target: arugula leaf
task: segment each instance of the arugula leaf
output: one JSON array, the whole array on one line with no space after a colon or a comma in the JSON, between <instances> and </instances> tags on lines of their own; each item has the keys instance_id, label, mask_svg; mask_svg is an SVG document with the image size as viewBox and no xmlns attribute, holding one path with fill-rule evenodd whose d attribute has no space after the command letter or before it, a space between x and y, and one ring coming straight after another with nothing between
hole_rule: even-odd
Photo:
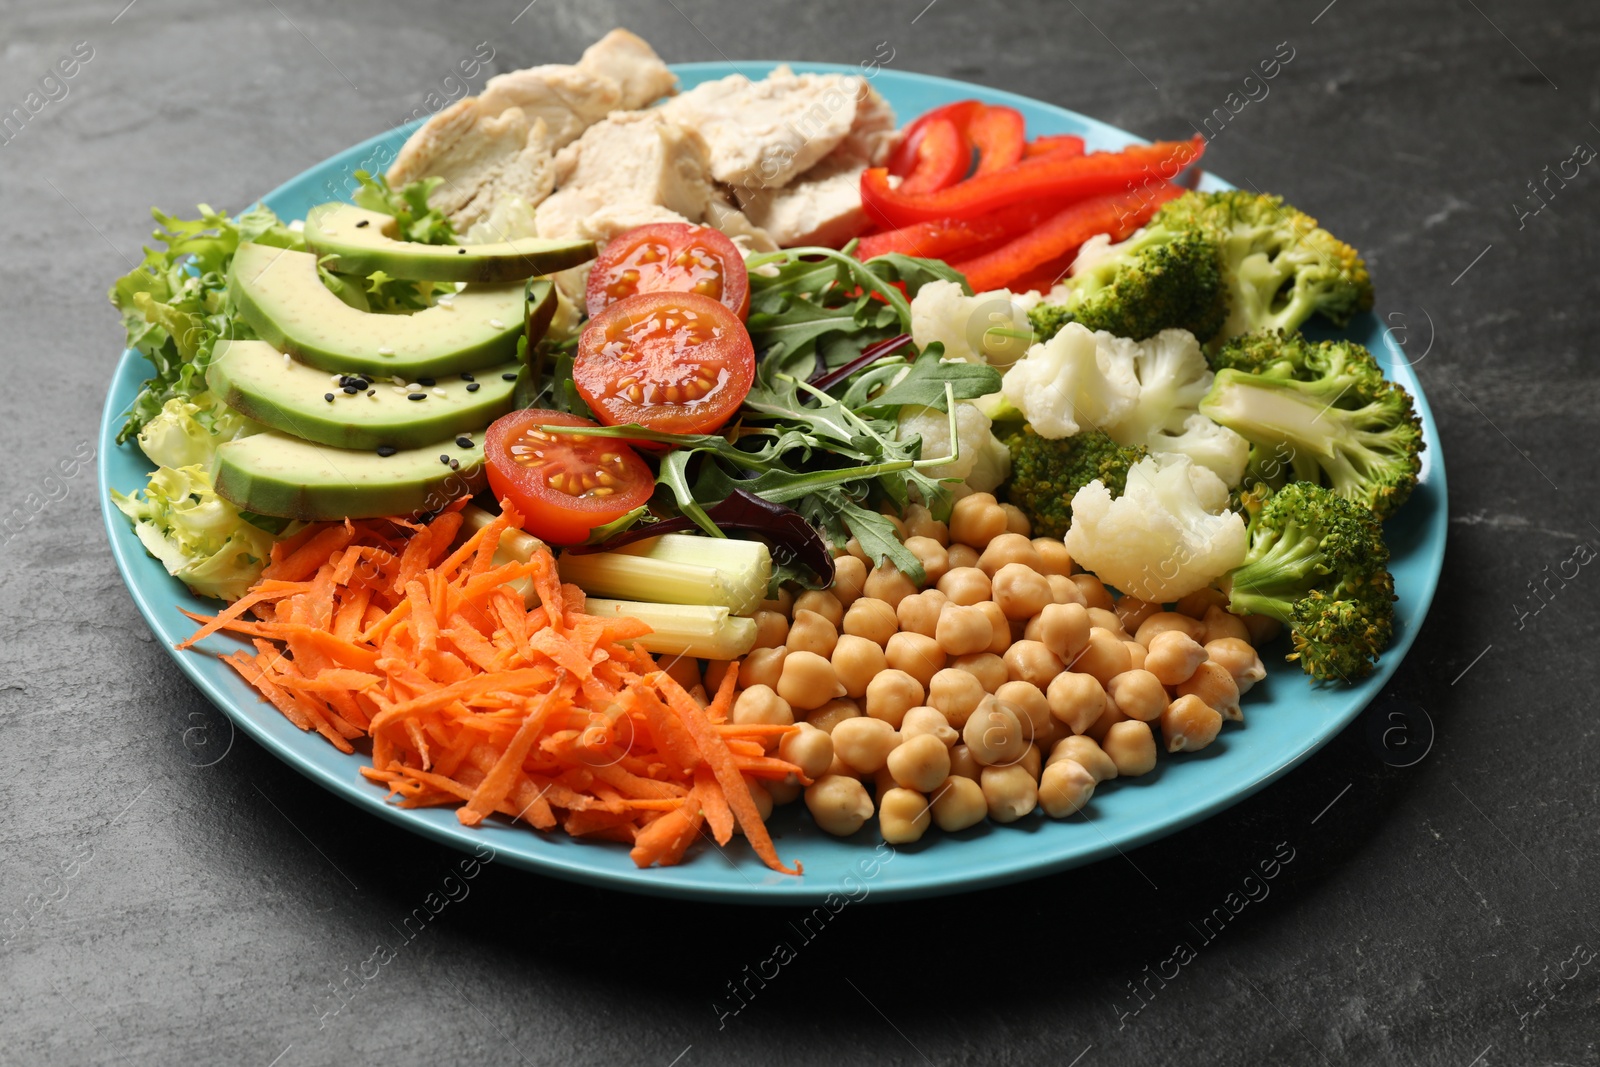
<instances>
[{"instance_id":1,"label":"arugula leaf","mask_svg":"<svg viewBox=\"0 0 1600 1067\"><path fill-rule=\"evenodd\" d=\"M942 363L943 345L937 341L928 345L911 365L906 375L875 397L858 405L859 410L897 409L902 406L915 405L946 411L946 385L950 387L955 399L973 399L1000 391L1000 373L987 365L961 362Z\"/></svg>"}]
</instances>

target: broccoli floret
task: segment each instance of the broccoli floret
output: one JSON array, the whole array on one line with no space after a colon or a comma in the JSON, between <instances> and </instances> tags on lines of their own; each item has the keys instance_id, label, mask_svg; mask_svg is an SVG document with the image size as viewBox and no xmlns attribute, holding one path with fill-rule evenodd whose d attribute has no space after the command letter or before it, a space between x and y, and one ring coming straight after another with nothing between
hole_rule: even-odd
<instances>
[{"instance_id":1,"label":"broccoli floret","mask_svg":"<svg viewBox=\"0 0 1600 1067\"><path fill-rule=\"evenodd\" d=\"M1220 370L1199 411L1249 440L1253 447L1247 477L1275 487L1294 480L1320 484L1369 508L1380 520L1392 515L1408 498L1418 479L1424 445L1421 421L1408 391L1383 377L1382 369L1366 348L1348 341L1309 342L1299 335L1254 334L1225 345L1214 359Z\"/></svg>"},{"instance_id":2,"label":"broccoli floret","mask_svg":"<svg viewBox=\"0 0 1600 1067\"><path fill-rule=\"evenodd\" d=\"M1081 322L1091 331L1102 331L1139 341L1171 328L1188 330L1203 341L1214 335L1227 315L1225 291L1219 271L1219 248L1206 232L1184 221L1169 227L1159 211L1152 221L1126 241L1113 245L1086 271L1074 275L1065 283L1071 292L1065 305L1039 304L1029 312L1030 322L1040 339L1048 339L1069 321Z\"/></svg>"},{"instance_id":3,"label":"broccoli floret","mask_svg":"<svg viewBox=\"0 0 1600 1067\"><path fill-rule=\"evenodd\" d=\"M1230 612L1271 616L1289 627L1293 650L1288 657L1315 679L1354 681L1367 674L1392 637L1394 590L1381 526L1366 509L1322 486L1294 481L1276 491L1258 485L1245 496L1250 546L1245 561L1225 578Z\"/></svg>"},{"instance_id":4,"label":"broccoli floret","mask_svg":"<svg viewBox=\"0 0 1600 1067\"><path fill-rule=\"evenodd\" d=\"M1116 498L1124 492L1129 468L1148 454L1146 448L1118 446L1104 431L1086 430L1073 436L1055 439L1041 437L1028 425L1001 435L1011 454L1011 474L1000 490L1002 497L1028 515L1034 536L1063 537L1072 522L1071 500L1079 488L1099 479Z\"/></svg>"}]
</instances>

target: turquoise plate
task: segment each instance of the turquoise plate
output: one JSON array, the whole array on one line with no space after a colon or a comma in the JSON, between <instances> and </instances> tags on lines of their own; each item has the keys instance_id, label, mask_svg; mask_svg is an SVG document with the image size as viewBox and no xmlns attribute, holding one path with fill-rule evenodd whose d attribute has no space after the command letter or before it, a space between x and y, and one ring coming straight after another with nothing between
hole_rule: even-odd
<instances>
[{"instance_id":1,"label":"turquoise plate","mask_svg":"<svg viewBox=\"0 0 1600 1067\"><path fill-rule=\"evenodd\" d=\"M1396 638L1373 676L1351 688L1314 688L1299 670L1272 656L1268 678L1245 698L1247 725L1229 728L1205 752L1162 760L1157 771L1140 779L1114 782L1097 792L1085 815L1055 822L1038 813L1010 826L987 825L949 836L934 830L921 843L889 852L870 828L845 841L817 831L799 804L776 815L773 827L780 856L806 868L800 878L772 873L738 840L724 851L697 845L679 867L638 870L622 845L580 842L503 823L467 830L450 810L403 810L357 773L365 758L342 755L319 736L297 730L213 655L173 652L177 664L216 705L262 746L330 792L371 813L450 846L469 851L485 841L507 862L543 874L627 891L743 903L818 902L832 892L853 892L866 879L873 899L933 896L1024 879L1095 861L1182 829L1247 797L1300 763L1356 718L1394 672L1415 638L1436 590L1446 542L1446 486L1437 430L1419 384L1399 345L1373 316L1365 315L1345 335L1369 346L1418 400L1428 442L1420 487L1388 529L1398 596ZM1082 135L1091 149L1113 149L1141 140L1134 135L1053 105L967 83L882 69L872 81L903 118L954 100L974 97L1020 109L1031 135L1067 133ZM113 554L137 605L157 637L170 648L194 629L178 609L213 612L216 604L194 598L145 550L107 498L102 504ZM306 171L263 198L284 219L298 219L313 205L343 195L345 176L360 165L381 169L411 130L409 125L357 145ZM134 445L116 446L116 430L148 370L141 356L125 351L109 390L100 433L100 485L128 492L143 485L152 467ZM774 63L689 63L675 68L686 87L737 71L760 78ZM799 70L868 73L845 65L798 64ZM235 644L215 637L202 647L223 654ZM1208 175L1202 188L1229 187Z\"/></svg>"}]
</instances>

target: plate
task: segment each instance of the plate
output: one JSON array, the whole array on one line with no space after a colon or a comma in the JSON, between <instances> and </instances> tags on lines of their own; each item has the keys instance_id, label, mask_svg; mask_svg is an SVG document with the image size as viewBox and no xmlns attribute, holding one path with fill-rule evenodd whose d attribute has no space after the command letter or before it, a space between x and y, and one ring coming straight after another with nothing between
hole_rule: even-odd
<instances>
[{"instance_id":1,"label":"plate","mask_svg":"<svg viewBox=\"0 0 1600 1067\"><path fill-rule=\"evenodd\" d=\"M1436 590L1446 542L1446 485L1437 429L1419 384L1394 337L1369 313L1343 334L1368 346L1418 401L1427 443L1420 485L1388 529L1398 601L1395 638L1374 675L1352 687L1315 687L1297 668L1272 655L1267 679L1246 696L1246 726L1225 729L1218 741L1200 753L1162 760L1154 773L1098 790L1085 814L1056 822L1036 813L1012 826L985 825L952 835L934 831L919 844L889 850L870 828L845 841L817 831L799 804L779 811L772 828L782 858L804 863L804 876L771 873L738 839L726 850L697 845L679 867L638 870L620 844L586 843L505 823L465 829L449 809L403 810L357 773L365 758L343 755L316 734L300 732L214 656L171 650L194 629L178 609L215 612L216 603L195 598L150 557L107 497L102 503L113 555L138 608L187 676L246 733L273 754L336 796L423 836L469 852L486 842L508 863L546 875L633 892L744 903L816 903L869 882L873 900L933 896L1025 879L1094 861L1164 836L1235 804L1295 767L1355 719L1392 675L1415 638ZM903 119L950 101L974 97L1021 110L1031 135L1073 133L1084 137L1090 150L1117 148L1143 139L1068 110L983 86L879 68L871 80ZM338 196L351 169L380 165L414 127L406 126L359 144L313 167L263 198L284 219L302 218L310 207ZM144 485L151 466L134 444L115 445L117 427L149 370L140 355L127 350L111 383L100 431L99 485L127 492ZM758 79L778 64L766 62L684 64L673 67L686 87L736 71ZM793 63L797 71L871 73L851 66ZM201 647L216 654L236 647L230 638L214 637ZM1201 188L1230 187L1207 174Z\"/></svg>"}]
</instances>

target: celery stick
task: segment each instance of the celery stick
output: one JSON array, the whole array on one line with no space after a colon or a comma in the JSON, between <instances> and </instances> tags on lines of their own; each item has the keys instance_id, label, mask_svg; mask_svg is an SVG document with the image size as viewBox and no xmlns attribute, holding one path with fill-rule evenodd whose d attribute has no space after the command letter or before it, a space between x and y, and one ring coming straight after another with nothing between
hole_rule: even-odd
<instances>
[{"instance_id":1,"label":"celery stick","mask_svg":"<svg viewBox=\"0 0 1600 1067\"><path fill-rule=\"evenodd\" d=\"M769 550L763 542L679 534L668 534L636 542L615 551L585 554L564 553L557 561L563 580L576 584L592 595L677 604L724 606L734 615L752 615L765 595L772 564Z\"/></svg>"},{"instance_id":2,"label":"celery stick","mask_svg":"<svg viewBox=\"0 0 1600 1067\"><path fill-rule=\"evenodd\" d=\"M600 617L634 617L652 627L652 633L636 639L633 643L649 652L667 655L682 655L715 660L731 660L749 652L756 638L756 625L753 619L732 615L726 606L643 603L589 597L585 605L586 613Z\"/></svg>"}]
</instances>

